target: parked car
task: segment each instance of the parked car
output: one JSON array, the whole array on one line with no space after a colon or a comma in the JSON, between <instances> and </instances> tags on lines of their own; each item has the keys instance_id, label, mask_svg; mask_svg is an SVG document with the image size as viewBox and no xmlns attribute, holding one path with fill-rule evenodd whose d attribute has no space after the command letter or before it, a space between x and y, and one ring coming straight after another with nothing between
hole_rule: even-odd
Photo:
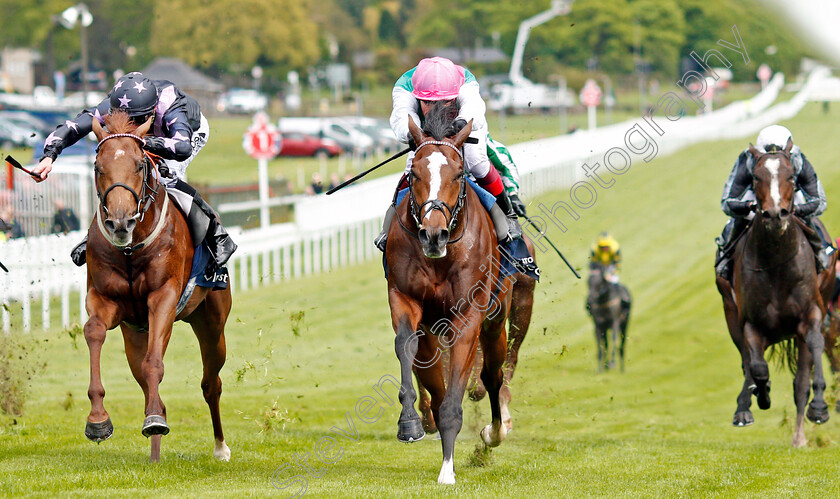
<instances>
[{"instance_id":1,"label":"parked car","mask_svg":"<svg viewBox=\"0 0 840 499\"><path fill-rule=\"evenodd\" d=\"M399 142L395 136L390 124L387 120L363 116L346 116L341 118L352 124L358 129L365 133L373 139L376 148L380 148L387 151L394 150L400 146Z\"/></svg>"},{"instance_id":2,"label":"parked car","mask_svg":"<svg viewBox=\"0 0 840 499\"><path fill-rule=\"evenodd\" d=\"M34 131L40 133L44 136L48 135L54 128L54 124L48 122L28 112L15 110L13 111L0 111L0 121L4 121L13 123L23 128L29 128Z\"/></svg>"},{"instance_id":3,"label":"parked car","mask_svg":"<svg viewBox=\"0 0 840 499\"><path fill-rule=\"evenodd\" d=\"M280 151L277 157L286 156L315 156L324 155L329 157L333 157L341 153L342 149L336 141L328 138L323 138L296 132L287 132L282 135Z\"/></svg>"},{"instance_id":4,"label":"parked car","mask_svg":"<svg viewBox=\"0 0 840 499\"><path fill-rule=\"evenodd\" d=\"M347 152L362 154L370 154L374 147L374 140L365 133L359 130L352 124L340 118L298 117L288 117L279 119L278 130L283 134L294 132L307 134L322 138L328 138L335 141Z\"/></svg>"},{"instance_id":5,"label":"parked car","mask_svg":"<svg viewBox=\"0 0 840 499\"><path fill-rule=\"evenodd\" d=\"M251 89L233 88L221 95L217 101L217 110L220 112L226 112L236 114L250 114L264 110L268 107L268 97L256 90Z\"/></svg>"},{"instance_id":6,"label":"parked car","mask_svg":"<svg viewBox=\"0 0 840 499\"><path fill-rule=\"evenodd\" d=\"M26 127L9 120L0 119L0 146L4 149L9 149L15 147L33 147L38 143L44 141L45 135L39 132L34 130L30 127Z\"/></svg>"}]
</instances>

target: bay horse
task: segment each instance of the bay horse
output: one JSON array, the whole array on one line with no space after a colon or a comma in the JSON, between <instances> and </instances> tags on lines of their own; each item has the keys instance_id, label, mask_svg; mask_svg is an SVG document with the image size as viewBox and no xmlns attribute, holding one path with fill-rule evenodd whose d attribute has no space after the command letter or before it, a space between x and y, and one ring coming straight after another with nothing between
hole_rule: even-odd
<instances>
[{"instance_id":1,"label":"bay horse","mask_svg":"<svg viewBox=\"0 0 840 499\"><path fill-rule=\"evenodd\" d=\"M176 307L189 279L194 252L191 236L184 218L171 204L165 188L158 182L153 162L141 147L152 123L151 118L138 127L132 124L127 114L117 111L104 118L107 131L93 118L93 131L99 141L95 164L95 187L100 202L88 232L86 308L89 318L84 327L84 334L90 353L90 384L88 395L91 401L91 410L86 422L85 435L96 443L107 439L113 434L113 425L103 403L105 393L100 374L100 355L107 331L120 326L130 369L145 395L145 417L141 434L151 438L151 462L159 461L161 437L169 433L166 417L166 408L158 392L164 373L163 359L175 320L183 320L189 323L198 339L203 363L202 390L210 411L215 439L213 457L228 462L230 450L224 440L219 409L221 382L219 374L226 357L224 329L231 306L230 288L215 290L197 286L181 312L176 317Z\"/></svg>"},{"instance_id":2,"label":"bay horse","mask_svg":"<svg viewBox=\"0 0 840 499\"><path fill-rule=\"evenodd\" d=\"M441 437L443 461L438 478L440 484L455 484L454 444L463 422L462 401L480 342L484 357L481 377L489 395L492 419L479 433L486 446L496 447L506 438L507 430L503 423L500 393L504 381L503 366L507 352L505 321L510 311L512 278L500 279L499 250L493 225L477 194L469 187L461 148L472 129L472 121L450 138L452 117L444 105L436 104L426 116L423 131L409 117L409 131L417 147L408 178L408 193L397 208L397 214L389 230L385 258L388 269L388 294L392 323L396 334L395 351L400 363L401 383L399 396L402 407L398 423L397 439L407 443L422 439L426 435L414 404L418 396L412 384L412 371L431 395L431 411ZM449 349L449 373L444 373L441 346Z\"/></svg>"},{"instance_id":3,"label":"bay horse","mask_svg":"<svg viewBox=\"0 0 840 499\"><path fill-rule=\"evenodd\" d=\"M834 278L835 254L827 271L817 275L814 254L806 235L811 229L794 215L795 177L789 154L794 143L790 140L782 151L762 153L750 145L749 151L754 159L754 189L757 201L755 218L737 244L734 256L734 276L733 285L718 275L717 285L723 299L726 319L731 337L741 354L745 381L737 400L737 408L733 418L733 426L747 426L754 422L750 407L752 394L756 395L759 409L770 408L770 385L768 364L763 356L769 346L780 347L788 365L795 374L794 393L797 415L792 443L794 447L803 447L807 443L803 424L805 415L814 423L822 424L829 419L829 412L824 398L825 382L822 366L822 356L825 344L821 328ZM813 388L813 397L806 411L810 390L809 383ZM797 356L795 369L793 356Z\"/></svg>"},{"instance_id":4,"label":"bay horse","mask_svg":"<svg viewBox=\"0 0 840 499\"><path fill-rule=\"evenodd\" d=\"M615 367L616 352L618 352L621 373L625 371L625 345L631 305L629 292L623 284L610 282L607 277L609 270L606 266L594 262L590 263L590 273L588 281L589 290L586 303L586 307L593 320L597 347L598 363L598 371L602 373L604 369L610 369ZM608 331L612 331L612 340L608 342ZM624 294L627 298L622 300Z\"/></svg>"}]
</instances>

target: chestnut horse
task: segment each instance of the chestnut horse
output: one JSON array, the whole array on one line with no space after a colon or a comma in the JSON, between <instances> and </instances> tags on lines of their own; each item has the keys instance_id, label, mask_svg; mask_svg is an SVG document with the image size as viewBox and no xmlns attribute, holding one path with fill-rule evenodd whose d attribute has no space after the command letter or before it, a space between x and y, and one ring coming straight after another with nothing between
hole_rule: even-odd
<instances>
[{"instance_id":1,"label":"chestnut horse","mask_svg":"<svg viewBox=\"0 0 840 499\"><path fill-rule=\"evenodd\" d=\"M734 286L723 278L717 277L717 285L723 299L727 323L732 339L742 355L742 368L745 379L733 420L734 426L747 426L754 422L750 409L752 393L756 395L759 408L767 410L770 406L769 369L764 357L765 350L774 345L781 347L795 376L794 393L797 415L793 439L793 447L803 447L807 443L803 425L811 384L814 394L807 411L808 419L819 424L829 420L829 412L824 398L825 382L822 366L822 356L825 343L821 328L834 278L834 256L828 270L818 275L815 268L815 256L805 233L811 230L795 216L793 202L795 189L794 170L790 160L791 143L790 139L783 151L762 153L751 145L749 150L755 160L753 185L757 201L756 215L747 231L737 244L734 257ZM793 364L794 353L798 353L795 370Z\"/></svg>"},{"instance_id":2,"label":"chestnut horse","mask_svg":"<svg viewBox=\"0 0 840 499\"><path fill-rule=\"evenodd\" d=\"M120 325L130 370L145 394L145 417L141 434L151 438L151 461L159 460L161 436L169 433L165 407L158 389L164 373L163 359L175 320L184 320L190 324L199 341L204 370L201 386L210 411L215 439L214 457L229 461L230 451L224 440L219 409L221 382L218 374L224 363L226 354L224 328L231 306L230 288L212 291L199 286L176 318L176 306L189 278L194 251L189 230L184 218L172 205L165 189L157 180L153 163L140 146L152 123L151 119L136 128L125 113L115 112L105 118L107 133L97 119L93 119L93 130L99 141L95 164L95 182L99 203L98 210L88 232L87 259L88 277L86 307L89 318L84 327L85 338L90 352L90 384L88 395L92 403L84 435L97 443L112 436L113 426L103 403L105 393L100 376L100 355L107 331Z\"/></svg>"},{"instance_id":3,"label":"chestnut horse","mask_svg":"<svg viewBox=\"0 0 840 499\"><path fill-rule=\"evenodd\" d=\"M396 333L395 348L401 371L400 401L402 406L398 424L398 440L405 442L418 441L426 435L414 404L417 397L412 381L412 371L431 395L431 410L442 440L443 460L438 483L455 484L453 456L455 440L462 426L462 401L480 342L484 357L481 377L489 396L493 420L479 432L486 446L497 447L507 435L500 393L504 381L503 366L507 352L505 322L511 307L512 278L500 279L500 254L493 225L477 194L468 186L461 148L472 128L472 121L451 138L447 138L452 124L446 108L438 103L427 115L423 132L409 117L410 133L417 147L409 176L409 191L398 207L396 219L390 227L385 257L388 268L388 293L393 327ZM449 373L444 373L441 346L449 347Z\"/></svg>"}]
</instances>

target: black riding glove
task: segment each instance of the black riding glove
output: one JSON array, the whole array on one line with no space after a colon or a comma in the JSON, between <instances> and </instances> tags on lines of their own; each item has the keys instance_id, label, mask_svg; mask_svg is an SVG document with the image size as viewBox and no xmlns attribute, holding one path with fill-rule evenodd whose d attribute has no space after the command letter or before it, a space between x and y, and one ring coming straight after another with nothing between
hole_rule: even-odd
<instances>
[{"instance_id":1,"label":"black riding glove","mask_svg":"<svg viewBox=\"0 0 840 499\"><path fill-rule=\"evenodd\" d=\"M413 137L410 134L408 137L408 145L410 150L412 151L416 151L417 147L417 145L414 141Z\"/></svg>"},{"instance_id":2,"label":"black riding glove","mask_svg":"<svg viewBox=\"0 0 840 499\"><path fill-rule=\"evenodd\" d=\"M510 199L512 206L513 210L518 216L522 217L526 217L526 206L520 199L517 194L510 195Z\"/></svg>"}]
</instances>

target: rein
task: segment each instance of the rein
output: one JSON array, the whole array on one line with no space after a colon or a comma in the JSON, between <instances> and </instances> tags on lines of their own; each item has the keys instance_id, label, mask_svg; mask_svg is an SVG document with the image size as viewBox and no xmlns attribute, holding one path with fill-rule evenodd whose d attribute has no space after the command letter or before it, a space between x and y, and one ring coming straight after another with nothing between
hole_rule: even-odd
<instances>
[{"instance_id":1,"label":"rein","mask_svg":"<svg viewBox=\"0 0 840 499\"><path fill-rule=\"evenodd\" d=\"M460 188L458 198L453 208L441 200L429 200L419 205L414 194L413 175L408 175L409 193L409 209L418 229L422 228L421 220L429 213L436 210L441 212L448 221L447 230L453 232L457 224L459 214L463 208L465 212L465 220L468 220L468 212L466 208L467 183L466 179L467 173L462 150L449 142L438 140L427 140L417 146L416 151L428 145L446 146L456 151L461 159L463 172L460 176ZM420 237L416 233L404 225L401 219L397 217L401 228L416 238ZM464 234L465 228L457 237L447 241L447 245L460 241ZM428 210L424 209L428 206Z\"/></svg>"}]
</instances>

